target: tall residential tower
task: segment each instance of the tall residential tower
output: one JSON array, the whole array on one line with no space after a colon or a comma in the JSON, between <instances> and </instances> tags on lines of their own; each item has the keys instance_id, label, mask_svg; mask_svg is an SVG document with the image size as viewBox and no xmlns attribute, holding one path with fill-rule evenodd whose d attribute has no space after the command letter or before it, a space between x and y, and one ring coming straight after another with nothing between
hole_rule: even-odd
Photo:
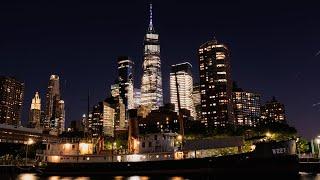
<instances>
[{"instance_id":1,"label":"tall residential tower","mask_svg":"<svg viewBox=\"0 0 320 180\"><path fill-rule=\"evenodd\" d=\"M0 124L3 124L2 123L11 125L20 126L21 124L21 115L22 107L24 96L24 83L20 82L14 78L10 77L2 76L0 76Z\"/></svg>"},{"instance_id":2,"label":"tall residential tower","mask_svg":"<svg viewBox=\"0 0 320 180\"><path fill-rule=\"evenodd\" d=\"M144 41L144 51L143 74L141 82L141 105L146 106L151 106L152 109L157 109L163 105L163 95L162 82L161 67L160 52L160 48L159 35L155 31L153 26L152 17L152 4L150 4L150 20L149 25Z\"/></svg>"},{"instance_id":3,"label":"tall residential tower","mask_svg":"<svg viewBox=\"0 0 320 180\"><path fill-rule=\"evenodd\" d=\"M223 44L219 43L216 39L209 41L200 46L198 53L199 59L200 85L201 99L202 119L205 124L210 128L215 127L223 127L229 124L234 124L234 117L232 101L232 90L231 69L229 51L227 47Z\"/></svg>"}]
</instances>

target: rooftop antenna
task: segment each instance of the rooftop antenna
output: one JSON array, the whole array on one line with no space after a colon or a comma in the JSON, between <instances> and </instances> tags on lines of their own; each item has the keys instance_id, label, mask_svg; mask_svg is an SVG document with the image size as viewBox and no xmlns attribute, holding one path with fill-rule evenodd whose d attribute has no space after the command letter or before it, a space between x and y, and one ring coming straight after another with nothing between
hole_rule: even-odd
<instances>
[{"instance_id":1,"label":"rooftop antenna","mask_svg":"<svg viewBox=\"0 0 320 180\"><path fill-rule=\"evenodd\" d=\"M150 10L150 23L148 23L152 26L153 25L152 20L152 4L151 2L149 6L150 6L149 12Z\"/></svg>"},{"instance_id":2,"label":"rooftop antenna","mask_svg":"<svg viewBox=\"0 0 320 180\"><path fill-rule=\"evenodd\" d=\"M149 29L148 27L149 32L153 32L154 31L153 24L153 19L152 6L152 2L150 2L149 7L149 14L150 12L149 19Z\"/></svg>"},{"instance_id":3,"label":"rooftop antenna","mask_svg":"<svg viewBox=\"0 0 320 180\"><path fill-rule=\"evenodd\" d=\"M216 44L217 42L217 40L215 34L213 34L213 40Z\"/></svg>"}]
</instances>

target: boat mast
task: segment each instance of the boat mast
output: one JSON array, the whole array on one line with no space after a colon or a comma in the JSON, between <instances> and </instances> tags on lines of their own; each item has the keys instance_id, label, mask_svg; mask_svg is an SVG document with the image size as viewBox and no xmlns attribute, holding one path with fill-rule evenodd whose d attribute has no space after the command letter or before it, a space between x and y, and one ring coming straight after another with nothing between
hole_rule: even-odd
<instances>
[{"instance_id":1,"label":"boat mast","mask_svg":"<svg viewBox=\"0 0 320 180\"><path fill-rule=\"evenodd\" d=\"M180 134L182 137L183 139L184 137L184 125L183 118L181 110L180 96L179 91L179 87L177 75L177 73L175 70L175 81L177 94L178 110L178 117L180 128Z\"/></svg>"}]
</instances>

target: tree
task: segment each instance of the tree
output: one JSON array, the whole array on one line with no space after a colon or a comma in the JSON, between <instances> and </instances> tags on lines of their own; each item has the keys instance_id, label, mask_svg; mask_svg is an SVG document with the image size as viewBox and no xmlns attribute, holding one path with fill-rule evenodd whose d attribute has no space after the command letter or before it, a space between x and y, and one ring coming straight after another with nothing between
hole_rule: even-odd
<instances>
[{"instance_id":1,"label":"tree","mask_svg":"<svg viewBox=\"0 0 320 180\"><path fill-rule=\"evenodd\" d=\"M298 153L306 153L310 152L310 148L309 143L306 139L302 138L299 138L298 142L297 143L297 147Z\"/></svg>"}]
</instances>

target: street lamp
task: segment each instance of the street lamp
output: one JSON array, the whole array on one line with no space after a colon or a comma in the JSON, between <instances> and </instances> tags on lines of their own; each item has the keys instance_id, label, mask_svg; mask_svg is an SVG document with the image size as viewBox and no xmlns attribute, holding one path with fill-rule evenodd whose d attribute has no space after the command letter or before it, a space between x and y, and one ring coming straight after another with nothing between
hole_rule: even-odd
<instances>
[{"instance_id":1,"label":"street lamp","mask_svg":"<svg viewBox=\"0 0 320 180\"><path fill-rule=\"evenodd\" d=\"M178 135L177 138L177 142L178 140L180 150L182 150L182 146L183 136L182 135Z\"/></svg>"},{"instance_id":2,"label":"street lamp","mask_svg":"<svg viewBox=\"0 0 320 180\"><path fill-rule=\"evenodd\" d=\"M320 142L320 138L318 137L314 140L316 140L316 142L318 150L318 159L320 156L320 144L319 146Z\"/></svg>"},{"instance_id":3,"label":"street lamp","mask_svg":"<svg viewBox=\"0 0 320 180\"><path fill-rule=\"evenodd\" d=\"M300 159L300 142L299 144L300 139L298 136L296 139L296 148L298 152L298 156Z\"/></svg>"},{"instance_id":4,"label":"street lamp","mask_svg":"<svg viewBox=\"0 0 320 180\"><path fill-rule=\"evenodd\" d=\"M111 146L112 146L112 163L114 160L114 147L116 147L117 143L115 142L113 142Z\"/></svg>"},{"instance_id":5,"label":"street lamp","mask_svg":"<svg viewBox=\"0 0 320 180\"><path fill-rule=\"evenodd\" d=\"M116 147L117 143L115 141L113 144L114 149L116 149Z\"/></svg>"},{"instance_id":6,"label":"street lamp","mask_svg":"<svg viewBox=\"0 0 320 180\"><path fill-rule=\"evenodd\" d=\"M34 140L30 138L29 138L26 144L27 145L26 148L26 156L25 163L27 166L27 160L28 150L28 146L34 144Z\"/></svg>"},{"instance_id":7,"label":"street lamp","mask_svg":"<svg viewBox=\"0 0 320 180\"><path fill-rule=\"evenodd\" d=\"M273 135L269 132L266 133L267 138L271 138L272 136Z\"/></svg>"}]
</instances>

